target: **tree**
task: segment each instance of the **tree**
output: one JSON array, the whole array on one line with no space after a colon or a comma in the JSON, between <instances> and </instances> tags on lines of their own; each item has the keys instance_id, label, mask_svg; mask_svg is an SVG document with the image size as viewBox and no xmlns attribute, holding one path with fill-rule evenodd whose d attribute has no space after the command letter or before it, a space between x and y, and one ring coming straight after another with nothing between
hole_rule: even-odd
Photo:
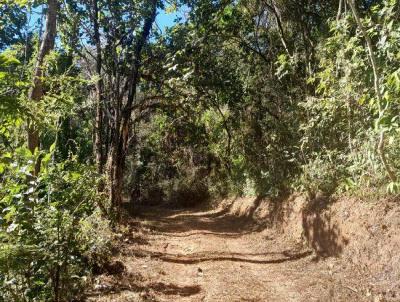
<instances>
[{"instance_id":1,"label":"tree","mask_svg":"<svg viewBox=\"0 0 400 302\"><path fill-rule=\"evenodd\" d=\"M42 77L44 76L43 71L43 64L46 57L54 47L56 34L57 24L58 2L57 0L47 0L47 7L45 31L43 35L40 48L37 57L33 74L33 84L28 96L29 99L34 102L38 102L42 99L44 92ZM39 136L39 131L32 118L28 123L28 147L32 154L40 147ZM35 174L39 173L40 165L40 161L38 161L35 167Z\"/></svg>"},{"instance_id":2,"label":"tree","mask_svg":"<svg viewBox=\"0 0 400 302\"><path fill-rule=\"evenodd\" d=\"M129 53L129 58L134 60L126 79L127 95L127 101L123 106L121 100L117 100L120 106L114 108L115 112L113 124L113 137L111 141L110 160L110 170L109 174L110 180L110 199L112 204L118 215L122 204L123 182L125 162L128 149L130 124L131 120L131 116L138 86L140 82L140 70L142 63L142 52L149 37L152 26L156 17L157 5L157 0L152 0L149 6L145 11L143 26L136 42L133 48L133 58Z\"/></svg>"}]
</instances>

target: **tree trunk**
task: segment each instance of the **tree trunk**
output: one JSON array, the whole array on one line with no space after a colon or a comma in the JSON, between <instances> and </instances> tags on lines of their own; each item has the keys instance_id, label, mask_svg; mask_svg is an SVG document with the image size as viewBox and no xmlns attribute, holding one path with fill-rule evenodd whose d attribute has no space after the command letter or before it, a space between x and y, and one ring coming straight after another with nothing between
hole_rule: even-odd
<instances>
[{"instance_id":1,"label":"tree trunk","mask_svg":"<svg viewBox=\"0 0 400 302\"><path fill-rule=\"evenodd\" d=\"M101 71L102 67L102 60L101 45L99 29L98 16L99 9L98 8L98 0L93 0L93 7L92 18L94 33L94 39L96 47L96 76L98 77L95 85L96 89L96 106L95 129L95 154L97 171L101 175L104 171L104 161L103 138L103 107L102 109L103 101L103 83ZM102 190L101 186L98 190Z\"/></svg>"},{"instance_id":2,"label":"tree trunk","mask_svg":"<svg viewBox=\"0 0 400 302\"><path fill-rule=\"evenodd\" d=\"M285 38L284 32L280 15L278 11L278 9L275 2L273 0L271 5L266 2L264 2L270 12L272 12L275 17L278 27L279 31L279 35L281 40L282 45L283 45L285 50L289 56L290 57L292 57L290 50L289 52L288 44Z\"/></svg>"},{"instance_id":3,"label":"tree trunk","mask_svg":"<svg viewBox=\"0 0 400 302\"><path fill-rule=\"evenodd\" d=\"M37 102L41 100L43 96L43 84L42 80L43 74L42 66L45 58L54 47L56 32L57 18L58 4L57 0L48 0L47 3L48 5L46 17L46 27L38 54L37 59L36 66L34 71L32 88L30 89L28 97L31 101ZM35 125L34 121L30 120L28 122L28 147L32 154L39 148L39 132L36 125ZM40 161L38 160L35 169L34 174L37 175L40 169Z\"/></svg>"},{"instance_id":4,"label":"tree trunk","mask_svg":"<svg viewBox=\"0 0 400 302\"><path fill-rule=\"evenodd\" d=\"M340 19L342 12L343 0L339 0L339 4L337 14L336 19L337 23Z\"/></svg>"},{"instance_id":5,"label":"tree trunk","mask_svg":"<svg viewBox=\"0 0 400 302\"><path fill-rule=\"evenodd\" d=\"M128 80L128 94L127 101L121 112L121 115L115 119L115 133L112 141L110 171L110 194L111 204L118 220L120 212L122 202L124 169L128 146L129 129L133 104L136 95L136 91L139 80L139 71L141 64L141 59L142 51L150 34L151 28L155 20L157 8L157 0L152 0L149 14L145 19L140 37L135 46L134 53L134 61Z\"/></svg>"}]
</instances>

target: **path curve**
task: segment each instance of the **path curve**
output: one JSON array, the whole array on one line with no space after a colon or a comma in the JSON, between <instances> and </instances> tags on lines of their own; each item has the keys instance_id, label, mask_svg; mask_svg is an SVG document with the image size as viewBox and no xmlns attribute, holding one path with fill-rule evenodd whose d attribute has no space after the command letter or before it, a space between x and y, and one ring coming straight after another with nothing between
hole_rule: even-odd
<instances>
[{"instance_id":1,"label":"path curve","mask_svg":"<svg viewBox=\"0 0 400 302\"><path fill-rule=\"evenodd\" d=\"M282 236L273 229L269 229L247 217L238 217L222 211L213 210L209 211L183 210L175 211L157 208L152 208L144 211L140 217L130 220L122 237L118 260L126 267L122 273L115 275L104 275L99 277L93 291L89 295L89 301L172 301L180 302L199 301L215 302L222 301L340 301L333 298L336 284L332 280L329 266L315 262L312 251L295 243L282 241Z\"/></svg>"}]
</instances>

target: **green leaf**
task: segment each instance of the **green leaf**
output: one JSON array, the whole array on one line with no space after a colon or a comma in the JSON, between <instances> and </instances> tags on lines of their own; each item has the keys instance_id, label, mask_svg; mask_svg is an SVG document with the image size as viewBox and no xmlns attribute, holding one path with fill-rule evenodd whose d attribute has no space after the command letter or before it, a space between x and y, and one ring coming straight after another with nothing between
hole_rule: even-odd
<instances>
[{"instance_id":1,"label":"green leaf","mask_svg":"<svg viewBox=\"0 0 400 302\"><path fill-rule=\"evenodd\" d=\"M54 142L50 147L49 149L50 153L53 153L56 147L56 143Z\"/></svg>"}]
</instances>

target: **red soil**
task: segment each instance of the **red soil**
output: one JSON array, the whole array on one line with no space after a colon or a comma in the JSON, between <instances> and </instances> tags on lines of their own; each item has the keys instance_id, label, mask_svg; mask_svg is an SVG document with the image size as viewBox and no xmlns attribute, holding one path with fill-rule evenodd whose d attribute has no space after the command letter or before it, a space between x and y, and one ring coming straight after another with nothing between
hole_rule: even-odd
<instances>
[{"instance_id":1,"label":"red soil","mask_svg":"<svg viewBox=\"0 0 400 302\"><path fill-rule=\"evenodd\" d=\"M292 196L287 199L273 202L268 200L245 198L220 202L218 208L213 210L168 210L160 208L149 208L144 210L139 217L130 219L119 240L118 253L114 261L121 261L125 268L121 273L97 276L93 290L88 293L88 301L268 301L400 301L400 206L393 202L383 201L373 203L350 199L327 203L323 198L310 203L300 196Z\"/></svg>"}]
</instances>

